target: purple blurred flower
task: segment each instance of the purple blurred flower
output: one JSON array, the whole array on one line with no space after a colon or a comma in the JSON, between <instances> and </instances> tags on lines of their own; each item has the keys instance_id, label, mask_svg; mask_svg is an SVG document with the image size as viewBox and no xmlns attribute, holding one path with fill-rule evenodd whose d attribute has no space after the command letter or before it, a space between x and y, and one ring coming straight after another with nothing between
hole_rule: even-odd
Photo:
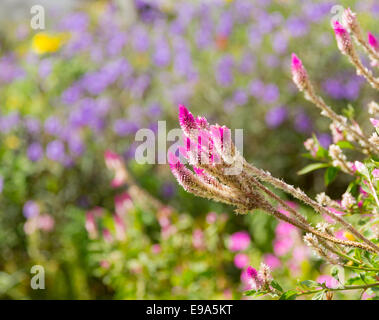
<instances>
[{"instance_id":1,"label":"purple blurred flower","mask_svg":"<svg viewBox=\"0 0 379 320\"><path fill-rule=\"evenodd\" d=\"M249 90L251 95L256 98L261 98L265 89L265 85L264 84L261 80L257 79L254 80L253 79L249 85Z\"/></svg>"},{"instance_id":2,"label":"purple blurred flower","mask_svg":"<svg viewBox=\"0 0 379 320\"><path fill-rule=\"evenodd\" d=\"M155 47L153 57L153 63L159 67L165 67L170 63L171 57L171 51L168 43L167 40L162 37L155 41Z\"/></svg>"},{"instance_id":3,"label":"purple blurred flower","mask_svg":"<svg viewBox=\"0 0 379 320\"><path fill-rule=\"evenodd\" d=\"M234 80L232 72L232 69L234 64L233 59L231 55L226 55L220 59L217 65L216 70L216 77L217 83L221 86L226 87L232 84L233 80Z\"/></svg>"},{"instance_id":4,"label":"purple blurred flower","mask_svg":"<svg viewBox=\"0 0 379 320\"><path fill-rule=\"evenodd\" d=\"M28 219L34 217L35 217L40 214L40 209L39 204L34 201L30 200L26 202L23 207L23 212L24 216Z\"/></svg>"},{"instance_id":5,"label":"purple blurred flower","mask_svg":"<svg viewBox=\"0 0 379 320\"><path fill-rule=\"evenodd\" d=\"M116 134L120 136L124 136L135 133L138 129L138 127L135 122L128 119L120 119L116 120L113 126L113 129Z\"/></svg>"},{"instance_id":6,"label":"purple blurred flower","mask_svg":"<svg viewBox=\"0 0 379 320\"><path fill-rule=\"evenodd\" d=\"M327 149L332 142L332 138L331 138L330 134L325 133L317 135L317 138L320 144L323 148Z\"/></svg>"},{"instance_id":7,"label":"purple blurred flower","mask_svg":"<svg viewBox=\"0 0 379 320\"><path fill-rule=\"evenodd\" d=\"M226 37L228 37L233 29L233 17L230 11L224 11L221 15L216 31L217 34Z\"/></svg>"},{"instance_id":8,"label":"purple blurred flower","mask_svg":"<svg viewBox=\"0 0 379 320\"><path fill-rule=\"evenodd\" d=\"M43 156L43 149L40 143L36 142L34 142L30 144L27 150L27 155L30 160L34 162L39 161Z\"/></svg>"},{"instance_id":9,"label":"purple blurred flower","mask_svg":"<svg viewBox=\"0 0 379 320\"><path fill-rule=\"evenodd\" d=\"M79 100L81 96L82 91L79 84L78 83L74 83L71 87L67 88L62 94L62 101L64 104L71 105Z\"/></svg>"},{"instance_id":10,"label":"purple blurred flower","mask_svg":"<svg viewBox=\"0 0 379 320\"><path fill-rule=\"evenodd\" d=\"M286 34L282 32L277 32L279 33L275 33L272 38L272 46L275 52L279 54L284 54L287 50L288 42Z\"/></svg>"},{"instance_id":11,"label":"purple blurred flower","mask_svg":"<svg viewBox=\"0 0 379 320\"><path fill-rule=\"evenodd\" d=\"M300 110L296 115L294 121L294 127L296 131L303 133L309 133L311 130L312 132L312 122L311 120L304 111Z\"/></svg>"},{"instance_id":12,"label":"purple blurred flower","mask_svg":"<svg viewBox=\"0 0 379 320\"><path fill-rule=\"evenodd\" d=\"M275 55L267 55L266 57L265 55L264 61L265 65L271 69L273 69L279 66L280 62L279 58Z\"/></svg>"},{"instance_id":13,"label":"purple blurred flower","mask_svg":"<svg viewBox=\"0 0 379 320\"><path fill-rule=\"evenodd\" d=\"M124 33L119 31L114 33L108 43L107 50L109 55L111 56L115 56L119 54L122 50L127 42L127 35Z\"/></svg>"},{"instance_id":14,"label":"purple blurred flower","mask_svg":"<svg viewBox=\"0 0 379 320\"><path fill-rule=\"evenodd\" d=\"M0 116L0 132L4 133L8 133L9 132L13 129L18 126L20 119L20 117L18 113L16 112L12 112L8 114L3 116Z\"/></svg>"},{"instance_id":15,"label":"purple blurred flower","mask_svg":"<svg viewBox=\"0 0 379 320\"><path fill-rule=\"evenodd\" d=\"M256 26L251 26L248 33L249 41L250 45L254 48L258 48L261 44L262 40L262 35L261 33Z\"/></svg>"},{"instance_id":16,"label":"purple blurred flower","mask_svg":"<svg viewBox=\"0 0 379 320\"><path fill-rule=\"evenodd\" d=\"M69 134L68 141L68 146L72 154L76 156L80 156L84 151L85 150L85 146L79 134L74 132L74 133Z\"/></svg>"},{"instance_id":17,"label":"purple blurred flower","mask_svg":"<svg viewBox=\"0 0 379 320\"><path fill-rule=\"evenodd\" d=\"M345 89L342 82L337 79L333 78L328 78L330 79L325 80L322 84L323 89L327 92L328 95L335 99L343 99L345 96Z\"/></svg>"},{"instance_id":18,"label":"purple blurred flower","mask_svg":"<svg viewBox=\"0 0 379 320\"><path fill-rule=\"evenodd\" d=\"M0 175L0 195L3 191L4 184L4 180L3 176Z\"/></svg>"},{"instance_id":19,"label":"purple blurred flower","mask_svg":"<svg viewBox=\"0 0 379 320\"><path fill-rule=\"evenodd\" d=\"M59 140L55 140L51 142L46 146L46 156L50 159L56 161L63 162L65 159L65 148L63 142Z\"/></svg>"},{"instance_id":20,"label":"purple blurred flower","mask_svg":"<svg viewBox=\"0 0 379 320\"><path fill-rule=\"evenodd\" d=\"M60 28L67 31L82 32L84 32L87 28L89 24L89 19L88 15L84 12L75 12L65 16L62 20L60 24Z\"/></svg>"},{"instance_id":21,"label":"purple blurred flower","mask_svg":"<svg viewBox=\"0 0 379 320\"><path fill-rule=\"evenodd\" d=\"M246 104L248 100L248 97L245 91L241 89L237 89L234 94L233 97L233 102L237 105L241 106Z\"/></svg>"},{"instance_id":22,"label":"purple blurred flower","mask_svg":"<svg viewBox=\"0 0 379 320\"><path fill-rule=\"evenodd\" d=\"M36 134L40 132L40 122L38 119L30 117L27 117L24 119L24 123L25 127L29 134Z\"/></svg>"},{"instance_id":23,"label":"purple blurred flower","mask_svg":"<svg viewBox=\"0 0 379 320\"><path fill-rule=\"evenodd\" d=\"M288 30L292 37L299 37L303 36L308 33L309 29L309 25L307 23L305 19L299 17L293 16L288 18L286 22L286 26Z\"/></svg>"},{"instance_id":24,"label":"purple blurred flower","mask_svg":"<svg viewBox=\"0 0 379 320\"><path fill-rule=\"evenodd\" d=\"M0 83L2 82L9 83L24 76L24 72L17 64L17 62L13 56L7 55L9 56L4 56L0 58Z\"/></svg>"},{"instance_id":25,"label":"purple blurred flower","mask_svg":"<svg viewBox=\"0 0 379 320\"><path fill-rule=\"evenodd\" d=\"M320 3L313 3L309 2L304 4L303 11L307 19L313 22L317 22L321 20L324 16L330 13L331 8L334 4L332 2Z\"/></svg>"},{"instance_id":26,"label":"purple blurred flower","mask_svg":"<svg viewBox=\"0 0 379 320\"><path fill-rule=\"evenodd\" d=\"M253 71L256 64L256 59L254 55L253 55L249 52L245 52L240 62L239 69L240 72L242 73L249 74Z\"/></svg>"},{"instance_id":27,"label":"purple blurred flower","mask_svg":"<svg viewBox=\"0 0 379 320\"><path fill-rule=\"evenodd\" d=\"M266 113L266 117L265 118L267 126L271 128L275 128L279 126L286 120L288 116L288 112L286 107L284 106L279 106L273 108Z\"/></svg>"},{"instance_id":28,"label":"purple blurred flower","mask_svg":"<svg viewBox=\"0 0 379 320\"><path fill-rule=\"evenodd\" d=\"M132 44L134 49L138 52L144 52L148 50L150 44L149 43L149 36L144 27L138 26L132 32Z\"/></svg>"},{"instance_id":29,"label":"purple blurred flower","mask_svg":"<svg viewBox=\"0 0 379 320\"><path fill-rule=\"evenodd\" d=\"M52 70L52 61L48 59L44 59L40 61L38 73L41 78L45 78L48 77Z\"/></svg>"},{"instance_id":30,"label":"purple blurred flower","mask_svg":"<svg viewBox=\"0 0 379 320\"><path fill-rule=\"evenodd\" d=\"M279 91L278 87L274 84L267 84L264 89L263 95L262 97L263 101L267 102L268 103L273 103L277 101L279 97Z\"/></svg>"},{"instance_id":31,"label":"purple blurred flower","mask_svg":"<svg viewBox=\"0 0 379 320\"><path fill-rule=\"evenodd\" d=\"M162 113L162 109L159 103L154 103L150 105L148 111L148 116L153 119L155 119L159 118Z\"/></svg>"},{"instance_id":32,"label":"purple blurred flower","mask_svg":"<svg viewBox=\"0 0 379 320\"><path fill-rule=\"evenodd\" d=\"M55 116L50 116L45 120L44 127L45 132L51 135L55 135L57 136L61 133L62 129L62 125L59 119Z\"/></svg>"},{"instance_id":33,"label":"purple blurred flower","mask_svg":"<svg viewBox=\"0 0 379 320\"><path fill-rule=\"evenodd\" d=\"M172 183L167 182L162 185L162 192L161 190L162 195L165 199L169 199L173 197L176 191L176 186Z\"/></svg>"}]
</instances>

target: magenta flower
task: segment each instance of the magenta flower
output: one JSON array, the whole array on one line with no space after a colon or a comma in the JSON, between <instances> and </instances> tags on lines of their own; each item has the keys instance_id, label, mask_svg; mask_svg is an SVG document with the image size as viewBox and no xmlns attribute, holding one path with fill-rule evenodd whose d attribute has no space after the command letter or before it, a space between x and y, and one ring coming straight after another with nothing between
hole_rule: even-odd
<instances>
[{"instance_id":1,"label":"magenta flower","mask_svg":"<svg viewBox=\"0 0 379 320\"><path fill-rule=\"evenodd\" d=\"M333 277L329 275L320 275L317 279L316 281L321 284L325 284L326 287L333 289L337 288L339 286L339 282Z\"/></svg>"},{"instance_id":2,"label":"magenta flower","mask_svg":"<svg viewBox=\"0 0 379 320\"><path fill-rule=\"evenodd\" d=\"M234 251L242 251L247 249L250 243L250 238L249 234L245 231L240 231L231 235L229 239L229 250Z\"/></svg>"},{"instance_id":3,"label":"magenta flower","mask_svg":"<svg viewBox=\"0 0 379 320\"><path fill-rule=\"evenodd\" d=\"M368 32L368 42L371 47L376 51L379 51L379 43L376 37L370 32Z\"/></svg>"},{"instance_id":4,"label":"magenta flower","mask_svg":"<svg viewBox=\"0 0 379 320\"><path fill-rule=\"evenodd\" d=\"M306 71L303 65L301 60L298 58L296 54L292 53L292 57L291 66L293 80L301 92L303 90L308 80L308 76Z\"/></svg>"},{"instance_id":5,"label":"magenta flower","mask_svg":"<svg viewBox=\"0 0 379 320\"><path fill-rule=\"evenodd\" d=\"M241 253L238 253L234 258L234 264L237 268L242 269L247 265L249 261L249 257L245 254Z\"/></svg>"},{"instance_id":6,"label":"magenta flower","mask_svg":"<svg viewBox=\"0 0 379 320\"><path fill-rule=\"evenodd\" d=\"M273 254L265 254L263 260L264 258L264 263L269 266L272 270L277 268L281 267L282 263L281 263L280 259Z\"/></svg>"},{"instance_id":7,"label":"magenta flower","mask_svg":"<svg viewBox=\"0 0 379 320\"><path fill-rule=\"evenodd\" d=\"M251 289L256 290L258 290L263 286L264 282L260 275L256 269L250 266L249 266L246 271L246 275L248 284L250 285Z\"/></svg>"},{"instance_id":8,"label":"magenta flower","mask_svg":"<svg viewBox=\"0 0 379 320\"><path fill-rule=\"evenodd\" d=\"M351 38L348 32L338 21L334 21L333 26L334 31L338 47L343 54L348 54L353 48Z\"/></svg>"}]
</instances>

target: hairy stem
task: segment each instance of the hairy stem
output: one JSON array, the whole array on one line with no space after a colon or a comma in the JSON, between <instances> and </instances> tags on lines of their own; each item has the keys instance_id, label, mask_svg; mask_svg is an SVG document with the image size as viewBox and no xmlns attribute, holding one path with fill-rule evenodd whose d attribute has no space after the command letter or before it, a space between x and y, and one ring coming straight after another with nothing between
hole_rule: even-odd
<instances>
[{"instance_id":1,"label":"hairy stem","mask_svg":"<svg viewBox=\"0 0 379 320\"><path fill-rule=\"evenodd\" d=\"M355 228L341 217L324 207L319 204L315 201L308 197L304 192L299 189L297 189L274 177L270 174L251 165L246 162L245 165L246 169L254 176L261 180L262 180L271 184L275 187L280 189L292 195L296 198L311 206L315 211L321 214L325 214L329 216L340 223L349 231L355 236L365 242L369 246L371 247L374 252L379 253L379 248L372 242L355 229Z\"/></svg>"}]
</instances>

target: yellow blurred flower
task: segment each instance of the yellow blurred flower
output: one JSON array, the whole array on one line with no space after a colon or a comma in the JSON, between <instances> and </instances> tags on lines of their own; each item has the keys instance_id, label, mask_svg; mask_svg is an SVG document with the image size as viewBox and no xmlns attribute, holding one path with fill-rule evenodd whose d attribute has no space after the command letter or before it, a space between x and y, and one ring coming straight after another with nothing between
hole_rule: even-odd
<instances>
[{"instance_id":1,"label":"yellow blurred flower","mask_svg":"<svg viewBox=\"0 0 379 320\"><path fill-rule=\"evenodd\" d=\"M5 141L5 146L9 148L10 149L15 150L13 149L18 149L20 145L20 139L14 135L11 135L6 137L4 143Z\"/></svg>"},{"instance_id":2,"label":"yellow blurred flower","mask_svg":"<svg viewBox=\"0 0 379 320\"><path fill-rule=\"evenodd\" d=\"M353 236L354 235L348 232L344 232L344 234L343 234L345 238L351 241L355 241L355 237Z\"/></svg>"},{"instance_id":3,"label":"yellow blurred flower","mask_svg":"<svg viewBox=\"0 0 379 320\"><path fill-rule=\"evenodd\" d=\"M38 54L52 53L58 51L67 38L67 35L62 34L52 35L47 33L41 32L40 32L33 37L32 42L32 49Z\"/></svg>"}]
</instances>

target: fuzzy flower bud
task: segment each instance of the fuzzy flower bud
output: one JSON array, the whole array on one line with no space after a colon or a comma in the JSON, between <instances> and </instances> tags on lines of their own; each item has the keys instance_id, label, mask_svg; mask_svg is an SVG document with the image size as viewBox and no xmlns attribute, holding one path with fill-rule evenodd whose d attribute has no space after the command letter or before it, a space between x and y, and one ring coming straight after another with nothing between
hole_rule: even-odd
<instances>
[{"instance_id":1,"label":"fuzzy flower bud","mask_svg":"<svg viewBox=\"0 0 379 320\"><path fill-rule=\"evenodd\" d=\"M372 101L368 104L368 110L369 114L375 115L373 114L379 113L379 106L376 102Z\"/></svg>"},{"instance_id":2,"label":"fuzzy flower bud","mask_svg":"<svg viewBox=\"0 0 379 320\"><path fill-rule=\"evenodd\" d=\"M333 161L332 163L334 167L339 167L342 169L346 169L347 167L346 161L346 157L342 152L341 148L338 145L332 144L329 147L329 154Z\"/></svg>"},{"instance_id":3,"label":"fuzzy flower bud","mask_svg":"<svg viewBox=\"0 0 379 320\"><path fill-rule=\"evenodd\" d=\"M306 70L303 65L301 60L298 58L296 54L292 53L292 59L291 63L292 77L294 82L297 86L300 91L303 91L307 84L308 80L308 76Z\"/></svg>"},{"instance_id":4,"label":"fuzzy flower bud","mask_svg":"<svg viewBox=\"0 0 379 320\"><path fill-rule=\"evenodd\" d=\"M316 154L318 150L318 146L314 140L313 138L308 138L304 143L304 148L310 152L312 156L316 156Z\"/></svg>"},{"instance_id":5,"label":"fuzzy flower bud","mask_svg":"<svg viewBox=\"0 0 379 320\"><path fill-rule=\"evenodd\" d=\"M332 134L333 139L333 143L336 143L342 140L344 140L344 136L343 131L341 127L338 123L334 122L333 121L330 125L330 129Z\"/></svg>"},{"instance_id":6,"label":"fuzzy flower bud","mask_svg":"<svg viewBox=\"0 0 379 320\"><path fill-rule=\"evenodd\" d=\"M246 271L248 277L248 281L250 285L253 290L258 290L262 288L263 284L263 282L258 273L256 269L250 266L249 266Z\"/></svg>"},{"instance_id":7,"label":"fuzzy flower bud","mask_svg":"<svg viewBox=\"0 0 379 320\"><path fill-rule=\"evenodd\" d=\"M325 194L325 192L323 192L321 193L316 195L316 200L320 205L325 206L329 206L332 201L330 197Z\"/></svg>"},{"instance_id":8,"label":"fuzzy flower bud","mask_svg":"<svg viewBox=\"0 0 379 320\"><path fill-rule=\"evenodd\" d=\"M342 196L342 198L341 205L345 208L347 209L352 207L356 202L355 198L352 196L350 192L345 192Z\"/></svg>"},{"instance_id":9,"label":"fuzzy flower bud","mask_svg":"<svg viewBox=\"0 0 379 320\"><path fill-rule=\"evenodd\" d=\"M344 54L349 55L352 53L353 49L351 38L347 30L337 21L333 22L333 26L337 43L339 50Z\"/></svg>"},{"instance_id":10,"label":"fuzzy flower bud","mask_svg":"<svg viewBox=\"0 0 379 320\"><path fill-rule=\"evenodd\" d=\"M379 43L376 37L370 32L368 32L368 42L369 44L374 50L379 52Z\"/></svg>"},{"instance_id":11,"label":"fuzzy flower bud","mask_svg":"<svg viewBox=\"0 0 379 320\"><path fill-rule=\"evenodd\" d=\"M378 134L374 132L370 138L369 137L369 142L376 145L379 145L379 138Z\"/></svg>"},{"instance_id":12,"label":"fuzzy flower bud","mask_svg":"<svg viewBox=\"0 0 379 320\"><path fill-rule=\"evenodd\" d=\"M358 31L359 31L359 26L356 17L356 13L352 12L350 8L346 8L348 9L345 9L342 15L342 23L344 27L354 33Z\"/></svg>"}]
</instances>

